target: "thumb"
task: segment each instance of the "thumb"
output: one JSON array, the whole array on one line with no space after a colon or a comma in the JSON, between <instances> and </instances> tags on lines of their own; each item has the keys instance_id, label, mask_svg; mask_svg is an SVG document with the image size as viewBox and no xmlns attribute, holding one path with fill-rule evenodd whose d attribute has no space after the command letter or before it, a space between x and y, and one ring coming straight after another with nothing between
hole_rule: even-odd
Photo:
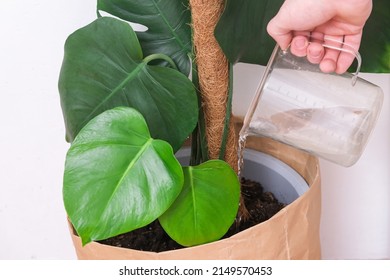
<instances>
[{"instance_id":1,"label":"thumb","mask_svg":"<svg viewBox=\"0 0 390 280\"><path fill-rule=\"evenodd\" d=\"M268 23L267 27L267 31L270 36L274 39L281 48L282 50L286 50L288 47L292 39L292 30L286 30L286 29L279 26L276 22L275 18L274 18Z\"/></svg>"}]
</instances>

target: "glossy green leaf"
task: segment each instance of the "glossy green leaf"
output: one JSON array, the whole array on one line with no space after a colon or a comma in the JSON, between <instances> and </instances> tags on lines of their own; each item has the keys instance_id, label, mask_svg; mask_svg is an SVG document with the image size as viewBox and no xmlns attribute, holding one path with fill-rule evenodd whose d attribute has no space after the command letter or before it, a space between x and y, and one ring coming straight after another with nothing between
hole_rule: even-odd
<instances>
[{"instance_id":1,"label":"glossy green leaf","mask_svg":"<svg viewBox=\"0 0 390 280\"><path fill-rule=\"evenodd\" d=\"M171 57L175 62L182 73L188 76L190 71L191 66L189 56L192 51L191 30L190 23L191 21L188 0L171 0L167 1L145 0L98 0L98 9L109 13L127 21L140 24L146 26L148 31L137 32L137 35L140 40L145 55L157 53L163 53Z\"/></svg>"},{"instance_id":2,"label":"glossy green leaf","mask_svg":"<svg viewBox=\"0 0 390 280\"><path fill-rule=\"evenodd\" d=\"M198 105L196 93L192 82L185 76L178 71L167 67L153 66L148 65L149 57L144 59L137 37L127 22L112 18L103 17L70 35L65 44L65 52L59 80L59 88L68 141L72 141L84 125L94 117L107 110L120 106L128 106L137 109L145 118L149 127L152 137L168 141L175 150L179 149L185 140L195 127L198 115Z\"/></svg>"},{"instance_id":3,"label":"glossy green leaf","mask_svg":"<svg viewBox=\"0 0 390 280\"><path fill-rule=\"evenodd\" d=\"M120 107L106 111L90 121L80 132L73 142L67 154L64 176L63 196L65 206L68 216L84 244L94 240L101 240L139 228L152 222L170 207L182 189L183 181L183 171L169 144L161 140L155 140L151 138L145 121L141 114L134 109L125 107Z\"/></svg>"},{"instance_id":4,"label":"glossy green leaf","mask_svg":"<svg viewBox=\"0 0 390 280\"><path fill-rule=\"evenodd\" d=\"M362 57L362 65L361 72L381 72L390 73L390 0L373 0L373 10L364 28L361 46L359 50ZM356 71L356 67L353 67L352 71Z\"/></svg>"},{"instance_id":5,"label":"glossy green leaf","mask_svg":"<svg viewBox=\"0 0 390 280\"><path fill-rule=\"evenodd\" d=\"M185 246L191 246L206 243L220 239L228 230L234 221L238 208L240 192L240 185L236 174L226 162L218 160L212 160L194 167L184 167L184 185L183 190L175 202L159 219L160 223L169 236L177 242Z\"/></svg>"},{"instance_id":6,"label":"glossy green leaf","mask_svg":"<svg viewBox=\"0 0 390 280\"><path fill-rule=\"evenodd\" d=\"M231 63L235 63L240 62L266 65L275 45L275 41L269 36L266 30L267 24L278 11L284 0L248 0L242 1L226 0L225 9L215 29L215 36L225 54Z\"/></svg>"}]
</instances>

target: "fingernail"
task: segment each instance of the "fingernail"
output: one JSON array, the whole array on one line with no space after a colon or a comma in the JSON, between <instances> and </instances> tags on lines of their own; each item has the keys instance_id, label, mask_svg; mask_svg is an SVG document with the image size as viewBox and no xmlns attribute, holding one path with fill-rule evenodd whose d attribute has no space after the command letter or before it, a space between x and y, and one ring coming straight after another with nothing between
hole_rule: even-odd
<instances>
[{"instance_id":1,"label":"fingernail","mask_svg":"<svg viewBox=\"0 0 390 280\"><path fill-rule=\"evenodd\" d=\"M301 49L305 48L307 44L307 40L303 38L297 38L294 43L297 48Z\"/></svg>"},{"instance_id":2,"label":"fingernail","mask_svg":"<svg viewBox=\"0 0 390 280\"><path fill-rule=\"evenodd\" d=\"M309 55L314 58L318 58L322 56L322 51L320 50L309 50Z\"/></svg>"}]
</instances>

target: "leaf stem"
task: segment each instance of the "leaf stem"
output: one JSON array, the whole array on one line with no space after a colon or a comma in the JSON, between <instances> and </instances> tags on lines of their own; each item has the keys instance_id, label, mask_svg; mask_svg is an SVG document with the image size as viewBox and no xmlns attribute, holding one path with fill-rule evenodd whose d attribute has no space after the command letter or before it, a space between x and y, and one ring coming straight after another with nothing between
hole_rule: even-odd
<instances>
[{"instance_id":1,"label":"leaf stem","mask_svg":"<svg viewBox=\"0 0 390 280\"><path fill-rule=\"evenodd\" d=\"M176 70L178 70L178 69L174 61L168 56L164 54L158 53L160 54L152 54L146 57L145 57L143 61L148 64L150 62L154 60L163 60L169 63L172 68Z\"/></svg>"}]
</instances>

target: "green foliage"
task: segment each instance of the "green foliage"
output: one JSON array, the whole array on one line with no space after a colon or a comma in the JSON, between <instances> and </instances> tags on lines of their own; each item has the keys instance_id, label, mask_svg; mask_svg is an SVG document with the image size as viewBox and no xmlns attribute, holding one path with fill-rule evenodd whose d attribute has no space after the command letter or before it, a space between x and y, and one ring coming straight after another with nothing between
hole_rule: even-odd
<instances>
[{"instance_id":1,"label":"green foliage","mask_svg":"<svg viewBox=\"0 0 390 280\"><path fill-rule=\"evenodd\" d=\"M359 51L362 57L362 72L381 73L386 73L390 72L390 13L389 15L390 7L390 1L386 0L373 0L373 10L370 17L366 23L363 32L362 42Z\"/></svg>"},{"instance_id":2,"label":"green foliage","mask_svg":"<svg viewBox=\"0 0 390 280\"><path fill-rule=\"evenodd\" d=\"M169 144L164 141L151 138L145 121L141 114L134 109L125 107L118 107L100 114L83 127L73 142L67 154L64 177L63 195L65 207L71 221L84 244L97 240L103 240L144 226L159 218L164 227L178 243L188 246L213 241L223 236L234 221L238 206L240 188L237 176L227 163L219 160L210 161L198 166L182 168L176 159Z\"/></svg>"},{"instance_id":3,"label":"green foliage","mask_svg":"<svg viewBox=\"0 0 390 280\"><path fill-rule=\"evenodd\" d=\"M159 220L165 231L169 234L172 239L185 246L191 246L206 243L220 239L228 230L234 221L237 213L240 194L240 186L237 179L237 175L226 162L219 160L211 160L200 165L193 167L189 166L184 168L184 176L185 180L183 190L171 208L160 217Z\"/></svg>"},{"instance_id":4,"label":"green foliage","mask_svg":"<svg viewBox=\"0 0 390 280\"><path fill-rule=\"evenodd\" d=\"M151 139L145 120L140 113L130 108L120 107L105 112L90 121L80 132L73 142L67 154L64 178L63 195L66 210L84 245L92 240L101 240L145 226L155 220L170 207L182 189L183 181L183 171L169 144L161 140Z\"/></svg>"},{"instance_id":5,"label":"green foliage","mask_svg":"<svg viewBox=\"0 0 390 280\"><path fill-rule=\"evenodd\" d=\"M240 62L266 65L274 47L275 43L271 37L267 33L266 28L269 21L278 11L284 0L252 0L238 1L226 0L226 4L225 9L219 21L215 30L215 36L229 61L234 64Z\"/></svg>"},{"instance_id":6,"label":"green foliage","mask_svg":"<svg viewBox=\"0 0 390 280\"><path fill-rule=\"evenodd\" d=\"M190 11L188 8L188 0L171 0L167 1L145 0L98 0L98 10L107 12L124 20L146 26L148 31L136 32L146 56L155 53L162 53L167 55L173 59L181 72L188 77L191 67L189 55L192 53L190 19Z\"/></svg>"},{"instance_id":7,"label":"green foliage","mask_svg":"<svg viewBox=\"0 0 390 280\"><path fill-rule=\"evenodd\" d=\"M151 57L143 58L142 51L135 33L127 23L113 18L102 17L73 33L66 41L64 58L61 70L59 82L60 97L67 130L67 140L71 142L83 126L94 117L106 110L120 106L127 106L135 108L145 117L153 137L166 140L177 150L196 126L198 115L198 102L194 86L188 78L174 69L164 67L147 65ZM158 58L166 58L157 54Z\"/></svg>"}]
</instances>

